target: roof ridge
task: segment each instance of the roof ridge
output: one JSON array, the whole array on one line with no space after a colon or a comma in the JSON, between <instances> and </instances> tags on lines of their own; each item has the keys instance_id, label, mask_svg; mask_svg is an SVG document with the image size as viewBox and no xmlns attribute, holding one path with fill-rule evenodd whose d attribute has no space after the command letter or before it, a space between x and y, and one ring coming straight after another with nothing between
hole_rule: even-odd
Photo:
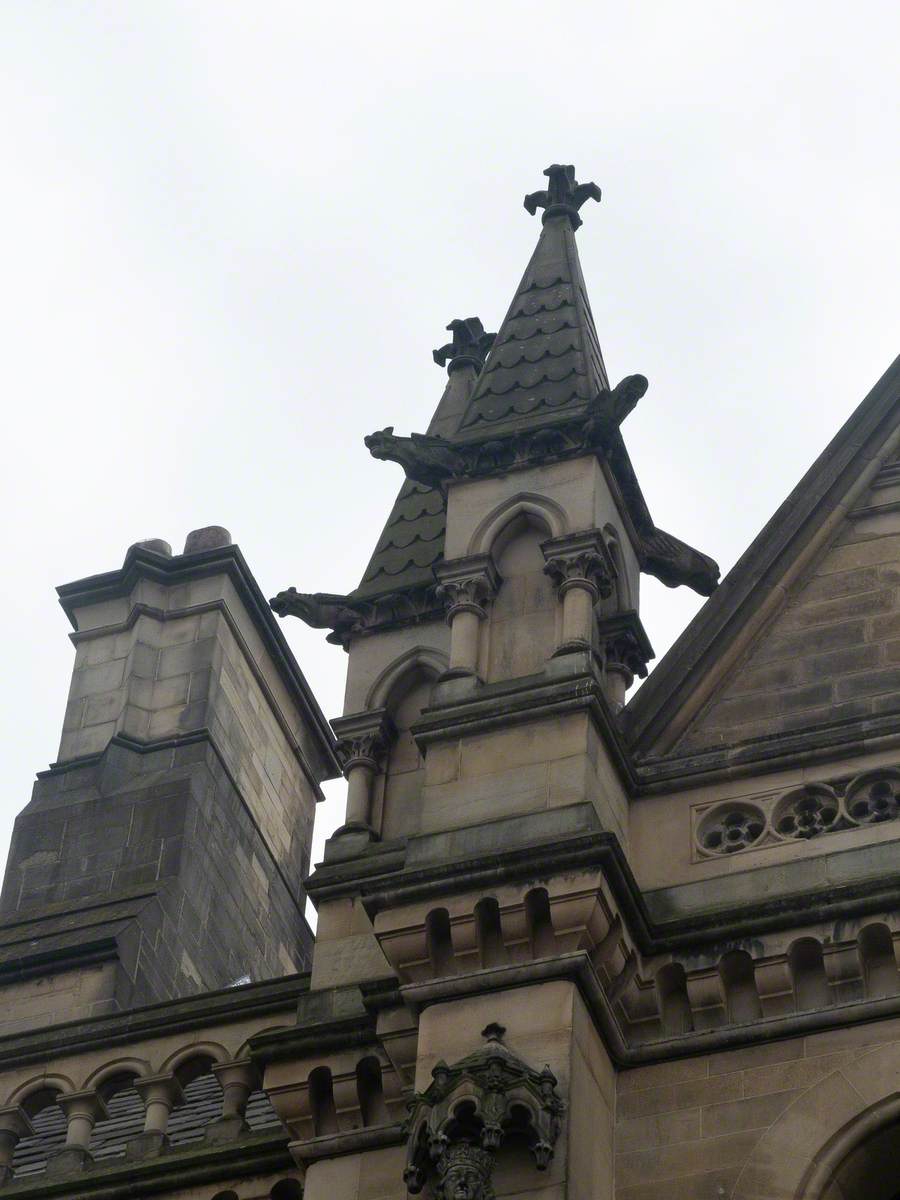
<instances>
[{"instance_id":1,"label":"roof ridge","mask_svg":"<svg viewBox=\"0 0 900 1200\"><path fill-rule=\"evenodd\" d=\"M806 546L834 509L835 502L847 491L849 475L879 436L883 444L885 424L900 419L900 356L896 358L836 433L738 559L716 591L679 636L623 711L634 746L646 750L668 728L702 677L707 677L710 657L723 662L723 642L728 645L752 616L770 590L763 585L780 579L789 565L786 559L802 537Z\"/></svg>"}]
</instances>

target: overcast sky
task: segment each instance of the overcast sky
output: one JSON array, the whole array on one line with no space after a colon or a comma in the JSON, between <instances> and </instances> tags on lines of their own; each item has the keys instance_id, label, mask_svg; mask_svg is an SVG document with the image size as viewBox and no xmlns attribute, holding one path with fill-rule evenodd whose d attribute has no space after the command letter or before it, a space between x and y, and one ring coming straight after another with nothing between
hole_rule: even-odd
<instances>
[{"instance_id":1,"label":"overcast sky","mask_svg":"<svg viewBox=\"0 0 900 1200\"><path fill-rule=\"evenodd\" d=\"M229 527L268 596L285 587L341 592L356 585L402 478L399 466L370 459L361 439L383 425L424 430L445 379L430 357L449 319L476 314L497 329L540 231L521 205L550 162L569 162L604 191L577 238L610 379L643 372L651 389L622 429L655 521L729 567L897 353L900 191L898 50L900 7L895 1L741 3L490 2L344 3L1 0L0 22L3 272L0 355L6 434L2 477L6 584L2 591L4 761L0 855L36 772L55 759L73 655L54 585L118 566L132 541L162 536L179 552L187 530L215 522ZM345 655L293 619L284 628L327 716L341 712ZM645 581L641 617L660 654L699 606L698 597ZM317 840L342 814L343 784L331 784Z\"/></svg>"}]
</instances>

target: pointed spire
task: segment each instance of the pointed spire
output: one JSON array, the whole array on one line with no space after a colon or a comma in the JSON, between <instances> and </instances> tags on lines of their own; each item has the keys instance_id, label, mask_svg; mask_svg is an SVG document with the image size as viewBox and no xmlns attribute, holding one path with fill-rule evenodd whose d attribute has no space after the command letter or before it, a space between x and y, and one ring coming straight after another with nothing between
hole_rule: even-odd
<instances>
[{"instance_id":1,"label":"pointed spire","mask_svg":"<svg viewBox=\"0 0 900 1200\"><path fill-rule=\"evenodd\" d=\"M463 437L509 432L584 411L609 385L578 256L574 231L581 223L578 210L588 198L599 200L601 191L593 184L577 184L573 167L554 165L547 169L549 188L525 198L525 207L532 213L544 207L543 226L537 245L473 393L458 433Z\"/></svg>"},{"instance_id":2,"label":"pointed spire","mask_svg":"<svg viewBox=\"0 0 900 1200\"><path fill-rule=\"evenodd\" d=\"M547 189L531 193L524 198L524 207L533 216L538 207L545 209L542 220L545 224L554 217L567 216L574 232L583 222L578 212L588 198L601 201L601 189L594 183L578 184L575 178L575 168L571 165L553 164L543 172L549 181Z\"/></svg>"}]
</instances>

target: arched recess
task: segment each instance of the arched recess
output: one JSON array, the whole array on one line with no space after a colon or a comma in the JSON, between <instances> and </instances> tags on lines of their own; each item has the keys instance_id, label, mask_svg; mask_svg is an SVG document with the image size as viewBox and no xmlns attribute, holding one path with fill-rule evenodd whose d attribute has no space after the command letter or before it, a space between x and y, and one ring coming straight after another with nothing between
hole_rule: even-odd
<instances>
[{"instance_id":1,"label":"arched recess","mask_svg":"<svg viewBox=\"0 0 900 1200\"><path fill-rule=\"evenodd\" d=\"M388 839L418 831L424 775L424 760L412 734L411 730L430 700L435 681L448 665L446 656L432 648L416 647L396 659L381 673L369 693L367 708L386 708L397 732L388 750L383 774L378 781L373 809L373 822L383 838Z\"/></svg>"},{"instance_id":2,"label":"arched recess","mask_svg":"<svg viewBox=\"0 0 900 1200\"><path fill-rule=\"evenodd\" d=\"M490 512L477 526L470 540L467 553L471 555L496 553L498 538L516 518L524 517L537 528L545 530L544 538L557 537L569 532L570 526L566 513L557 502L536 493L523 492L507 499Z\"/></svg>"},{"instance_id":3,"label":"arched recess","mask_svg":"<svg viewBox=\"0 0 900 1200\"><path fill-rule=\"evenodd\" d=\"M506 501L483 522L472 539L473 553L488 554L493 558L500 580L500 587L490 607L481 647L481 672L488 683L540 673L559 642L561 610L555 585L545 572L546 561L541 548L545 541L567 531L568 521L559 505L540 496L521 495Z\"/></svg>"},{"instance_id":4,"label":"arched recess","mask_svg":"<svg viewBox=\"0 0 900 1200\"><path fill-rule=\"evenodd\" d=\"M150 1064L145 1060L133 1058L123 1058L109 1062L98 1068L89 1075L85 1081L82 1090L96 1090L105 1098L111 1093L124 1078L134 1079L151 1074Z\"/></svg>"},{"instance_id":5,"label":"arched recess","mask_svg":"<svg viewBox=\"0 0 900 1200\"><path fill-rule=\"evenodd\" d=\"M864 1145L878 1146L873 1140L896 1124L900 1137L900 1042L893 1042L849 1055L846 1062L799 1095L761 1137L737 1179L731 1198L737 1200L838 1200L893 1200L898 1190L896 1184L882 1196L869 1186L881 1182L865 1178ZM852 1170L858 1182L870 1191L845 1191Z\"/></svg>"}]
</instances>

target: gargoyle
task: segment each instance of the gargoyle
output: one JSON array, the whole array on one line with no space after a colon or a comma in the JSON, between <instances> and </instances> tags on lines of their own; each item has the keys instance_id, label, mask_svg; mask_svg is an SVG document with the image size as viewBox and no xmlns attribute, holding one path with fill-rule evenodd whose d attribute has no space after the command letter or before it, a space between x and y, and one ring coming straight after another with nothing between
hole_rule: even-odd
<instances>
[{"instance_id":1,"label":"gargoyle","mask_svg":"<svg viewBox=\"0 0 900 1200\"><path fill-rule=\"evenodd\" d=\"M716 562L673 536L653 526L649 532L642 532L641 539L644 558L643 569L656 577L668 587L687 586L704 596L710 596L717 587L720 571Z\"/></svg>"},{"instance_id":2,"label":"gargoyle","mask_svg":"<svg viewBox=\"0 0 900 1200\"><path fill-rule=\"evenodd\" d=\"M270 606L277 615L282 617L290 615L298 617L313 628L325 628L333 630L350 626L358 620L358 615L347 603L347 597L340 595L320 593L312 594L300 593L292 587L278 593L270 602Z\"/></svg>"},{"instance_id":3,"label":"gargoyle","mask_svg":"<svg viewBox=\"0 0 900 1200\"><path fill-rule=\"evenodd\" d=\"M583 223L578 212L587 199L601 200L601 189L594 183L578 184L575 179L575 168L571 165L553 164L542 173L550 179L547 189L531 193L524 198L524 207L533 216L539 207L545 209L544 219L558 215L568 215L574 230Z\"/></svg>"},{"instance_id":4,"label":"gargoyle","mask_svg":"<svg viewBox=\"0 0 900 1200\"><path fill-rule=\"evenodd\" d=\"M408 438L393 435L393 427L389 427L367 436L363 441L375 459L394 461L402 466L408 478L429 487L439 487L449 478L464 472L465 466L463 458L447 439L436 436L414 434Z\"/></svg>"},{"instance_id":5,"label":"gargoyle","mask_svg":"<svg viewBox=\"0 0 900 1200\"><path fill-rule=\"evenodd\" d=\"M647 390L649 385L646 377L636 373L625 378L613 389L600 392L591 404L584 431L585 443L591 446L602 447L609 444L612 432L618 429L624 419L636 406Z\"/></svg>"}]
</instances>

